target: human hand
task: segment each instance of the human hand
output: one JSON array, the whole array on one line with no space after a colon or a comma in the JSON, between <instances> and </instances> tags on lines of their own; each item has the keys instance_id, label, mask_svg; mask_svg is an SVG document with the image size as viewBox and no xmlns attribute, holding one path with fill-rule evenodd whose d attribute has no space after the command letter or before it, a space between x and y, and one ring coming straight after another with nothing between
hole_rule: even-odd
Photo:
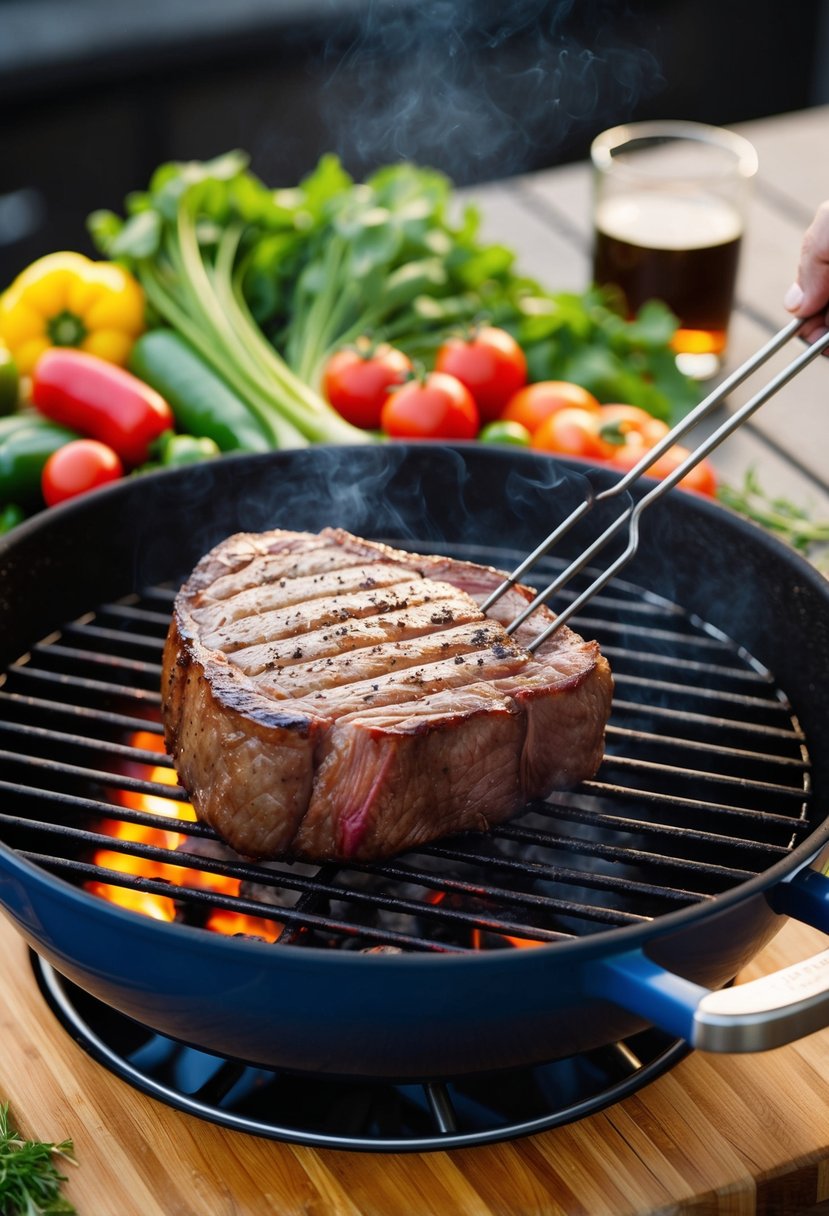
<instances>
[{"instance_id":1,"label":"human hand","mask_svg":"<svg viewBox=\"0 0 829 1216\"><path fill-rule=\"evenodd\" d=\"M810 344L829 331L829 201L821 204L803 238L796 280L788 290L783 301L785 308L796 316L807 320L799 335Z\"/></svg>"}]
</instances>

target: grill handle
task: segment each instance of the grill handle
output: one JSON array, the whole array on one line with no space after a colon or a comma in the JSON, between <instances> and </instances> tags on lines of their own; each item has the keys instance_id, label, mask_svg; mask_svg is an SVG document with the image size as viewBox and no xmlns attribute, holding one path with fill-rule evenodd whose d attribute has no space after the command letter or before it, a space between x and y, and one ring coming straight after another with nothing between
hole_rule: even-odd
<instances>
[{"instance_id":1,"label":"grill handle","mask_svg":"<svg viewBox=\"0 0 829 1216\"><path fill-rule=\"evenodd\" d=\"M655 963L638 949L594 963L588 983L593 995L604 997L689 1042L694 1048L711 1052L742 1053L767 1050L789 1043L829 1026L829 949L762 978L721 990L711 990L679 976ZM774 890L771 901L776 911L829 932L829 878L818 870L803 870Z\"/></svg>"}]
</instances>

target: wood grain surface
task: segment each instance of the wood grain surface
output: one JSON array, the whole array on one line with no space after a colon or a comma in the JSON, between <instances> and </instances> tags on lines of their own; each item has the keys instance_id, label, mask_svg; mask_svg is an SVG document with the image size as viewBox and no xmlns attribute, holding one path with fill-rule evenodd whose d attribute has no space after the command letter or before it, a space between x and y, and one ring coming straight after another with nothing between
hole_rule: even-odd
<instances>
[{"instance_id":1,"label":"wood grain surface","mask_svg":"<svg viewBox=\"0 0 829 1216\"><path fill-rule=\"evenodd\" d=\"M0 1089L25 1135L48 1140L74 1139L78 1163L64 1189L82 1216L255 1216L265 1213L330 1216L613 1216L675 1213L788 1216L829 1198L829 1033L824 1031L772 1052L743 1056L691 1055L637 1094L599 1114L536 1136L480 1148L394 1155L310 1149L250 1136L200 1121L141 1094L88 1057L59 1024L39 992L24 944L6 920L0 922ZM817 931L789 922L740 979L749 979L815 953L826 941Z\"/></svg>"},{"instance_id":2,"label":"wood grain surface","mask_svg":"<svg viewBox=\"0 0 829 1216\"><path fill-rule=\"evenodd\" d=\"M667 1216L680 1213L779 1216L821 1211L829 1195L829 1030L763 1055L722 1057L695 1053L641 1092L597 1115L541 1135L494 1146L425 1154L385 1155L322 1151L259 1139L199 1121L140 1094L93 1062L60 1027L36 987L25 946L11 925L0 920L0 1091L25 1135L47 1140L74 1139L79 1163L64 1191L83 1216L260 1216L264 1213L343 1216ZM746 239L729 359L732 367L787 321L780 300L794 273L803 230L818 203L829 194L829 109L820 109L743 126L759 151L760 171ZM486 234L513 245L530 272L554 289L581 289L588 281L590 180L587 166L579 165L466 192L481 206ZM823 359L720 449L715 462L724 475L736 481L753 465L768 488L829 515L829 362ZM816 952L826 940L818 932L790 922L740 979L749 979Z\"/></svg>"}]
</instances>

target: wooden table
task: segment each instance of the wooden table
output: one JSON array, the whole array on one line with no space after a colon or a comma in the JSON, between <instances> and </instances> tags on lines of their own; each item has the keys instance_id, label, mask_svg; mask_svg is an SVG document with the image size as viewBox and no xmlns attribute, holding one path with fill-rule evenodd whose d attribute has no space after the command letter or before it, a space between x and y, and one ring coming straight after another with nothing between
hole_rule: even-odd
<instances>
[{"instance_id":1,"label":"wooden table","mask_svg":"<svg viewBox=\"0 0 829 1216\"><path fill-rule=\"evenodd\" d=\"M760 1056L693 1055L635 1096L580 1122L520 1141L460 1151L394 1156L321 1151L261 1140L197 1121L136 1092L95 1064L71 1041L42 1001L26 963L25 946L9 924L0 924L0 1096L9 1100L24 1133L46 1139L74 1138L79 1162L65 1191L83 1216L256 1216L271 1213L323 1216L637 1216L676 1213L785 1216L824 1211L829 1191L829 1030ZM829 109L746 125L759 151L761 170L748 232L730 362L744 358L787 319L779 302L794 273L802 232L820 199L829 194ZM724 475L737 482L752 464L766 486L829 516L829 363L822 359L732 440L716 461ZM589 174L582 165L477 190L489 233L516 246L529 268L554 288L581 289L587 275ZM821 933L790 923L740 979L749 979L815 952L825 943Z\"/></svg>"}]
</instances>

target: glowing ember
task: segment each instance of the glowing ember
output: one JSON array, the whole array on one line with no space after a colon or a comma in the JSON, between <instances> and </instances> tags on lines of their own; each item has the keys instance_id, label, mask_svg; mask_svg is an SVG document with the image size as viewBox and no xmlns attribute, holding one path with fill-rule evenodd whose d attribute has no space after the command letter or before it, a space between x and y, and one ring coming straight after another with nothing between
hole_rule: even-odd
<instances>
[{"instance_id":1,"label":"glowing ember","mask_svg":"<svg viewBox=\"0 0 829 1216\"><path fill-rule=\"evenodd\" d=\"M506 943L515 948L528 948L541 946L546 943L538 940L498 934ZM473 949L478 950L482 950L486 948L484 941L484 934L479 928L472 929L471 942Z\"/></svg>"},{"instance_id":2,"label":"glowing ember","mask_svg":"<svg viewBox=\"0 0 829 1216\"><path fill-rule=\"evenodd\" d=\"M262 938L270 942L275 942L281 934L283 926L265 918L260 918L238 913L227 909L215 909L210 915L206 923L206 927L216 932L231 936L238 935L254 936Z\"/></svg>"},{"instance_id":3,"label":"glowing ember","mask_svg":"<svg viewBox=\"0 0 829 1216\"><path fill-rule=\"evenodd\" d=\"M173 886L194 888L233 897L240 894L240 880L204 870L190 868L185 861L160 860L114 849L98 849L93 856L93 864L128 877L162 881ZM84 885L89 892L142 915L171 922L177 918L174 898L95 881ZM98 829L101 833L130 845L147 846L161 850L174 859L177 849L187 847L188 836L170 829L115 820L103 820ZM115 793L118 804L141 813L192 822L197 818L190 803L154 794L119 788ZM205 927L228 936L241 934L276 941L283 926L265 918L252 917L228 910L213 910ZM177 786L177 777L173 769L165 765L153 765L130 761L123 773L157 785ZM164 745L161 736L148 731L136 731L128 741L134 749L164 754Z\"/></svg>"}]
</instances>

